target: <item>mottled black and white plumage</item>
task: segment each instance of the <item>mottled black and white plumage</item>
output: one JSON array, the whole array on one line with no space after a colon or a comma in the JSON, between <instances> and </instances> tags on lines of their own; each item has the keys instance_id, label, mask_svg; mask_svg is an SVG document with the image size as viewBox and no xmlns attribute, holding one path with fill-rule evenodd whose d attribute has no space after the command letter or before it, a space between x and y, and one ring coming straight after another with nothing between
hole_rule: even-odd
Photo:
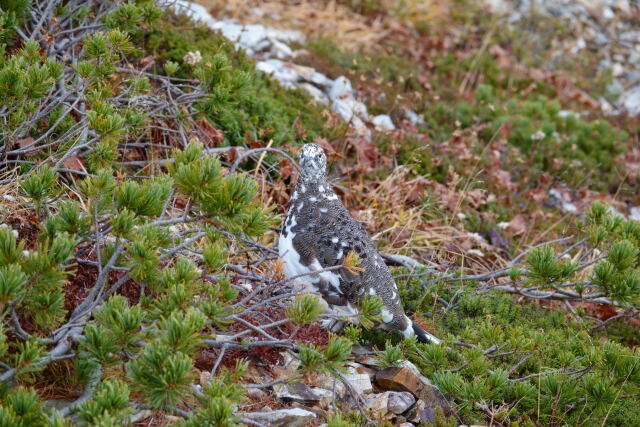
<instances>
[{"instance_id":1,"label":"mottled black and white plumage","mask_svg":"<svg viewBox=\"0 0 640 427\"><path fill-rule=\"evenodd\" d=\"M420 328L405 315L394 280L370 237L360 223L353 219L336 195L326 177L326 157L322 148L315 144L305 144L300 155L301 171L279 239L279 252L284 264L285 274L288 278L305 273L342 265L345 256L352 251L358 255L362 271L355 274L344 268L301 277L298 282L306 284L308 292L319 293L327 305L327 311L339 317L355 315L358 302L367 294L380 296L384 304L381 314L382 322L377 326L383 329L397 331L406 336L416 335L420 342L440 342L437 338ZM335 332L342 328L342 322L332 321L324 325Z\"/></svg>"}]
</instances>

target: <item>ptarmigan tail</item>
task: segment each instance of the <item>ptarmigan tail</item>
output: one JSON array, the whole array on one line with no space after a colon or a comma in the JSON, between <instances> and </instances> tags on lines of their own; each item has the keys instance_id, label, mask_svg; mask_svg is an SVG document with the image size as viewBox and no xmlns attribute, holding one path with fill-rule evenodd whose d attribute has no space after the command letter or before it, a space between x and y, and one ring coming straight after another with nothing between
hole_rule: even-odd
<instances>
[{"instance_id":1,"label":"ptarmigan tail","mask_svg":"<svg viewBox=\"0 0 640 427\"><path fill-rule=\"evenodd\" d=\"M417 338L418 342L427 343L431 342L436 344L440 344L441 340L426 331L419 326L414 322L412 322L413 331Z\"/></svg>"}]
</instances>

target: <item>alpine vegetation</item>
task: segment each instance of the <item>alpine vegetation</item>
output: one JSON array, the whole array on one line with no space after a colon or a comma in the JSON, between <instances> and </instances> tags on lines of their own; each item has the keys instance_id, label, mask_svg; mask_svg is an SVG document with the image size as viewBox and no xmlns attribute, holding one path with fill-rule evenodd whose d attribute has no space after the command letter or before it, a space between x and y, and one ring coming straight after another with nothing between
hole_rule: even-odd
<instances>
[{"instance_id":1,"label":"alpine vegetation","mask_svg":"<svg viewBox=\"0 0 640 427\"><path fill-rule=\"evenodd\" d=\"M305 92L287 89L256 69L254 60L223 36L175 12L164 1L0 0L0 426L213 425L456 425L626 425L639 418L640 371L637 322L640 311L640 224L634 217L633 168L615 169L636 161L634 147L622 147L624 121L594 123L587 115L558 117L559 108L569 108L552 88L519 75L515 65L498 76L494 30L474 40L487 23L470 18L471 4L452 2L452 28L411 26L412 14L394 14L384 1L335 2L335 20L351 16L361 29L410 27L410 31L385 31L398 57L342 49L321 38L300 46L300 61L354 82L349 100L364 104L372 114L385 113L395 126L359 134ZM558 185L571 171L560 166L574 164L574 179L599 190L615 186L615 195ZM315 2L275 2L300 17ZM403 120L406 101L424 120ZM438 30L455 32L440 43ZM225 10L212 0L210 10ZM325 16L313 8L313 20Z\"/></svg>"}]
</instances>

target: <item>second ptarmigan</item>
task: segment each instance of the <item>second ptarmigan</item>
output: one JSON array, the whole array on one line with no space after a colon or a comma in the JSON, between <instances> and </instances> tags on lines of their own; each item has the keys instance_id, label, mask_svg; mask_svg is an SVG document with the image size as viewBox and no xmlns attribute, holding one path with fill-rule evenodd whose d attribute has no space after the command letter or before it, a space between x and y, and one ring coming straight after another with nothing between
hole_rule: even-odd
<instances>
[{"instance_id":1,"label":"second ptarmigan","mask_svg":"<svg viewBox=\"0 0 640 427\"><path fill-rule=\"evenodd\" d=\"M336 318L355 315L358 302L368 295L377 295L382 299L384 306L381 312L382 321L377 327L387 330L398 331L407 337L415 335L420 342L440 342L440 340L416 325L404 312L396 285L372 240L359 222L352 218L335 193L326 177L327 160L323 149L315 144L305 144L299 158L301 170L279 240L279 252L284 264L285 276L289 278L302 274L343 265L345 257L352 251L358 255L362 271L354 272L345 267L301 277L297 281L309 285L308 291L320 294L327 305L327 312L332 313L335 319L325 322L325 326L336 333L344 324Z\"/></svg>"}]
</instances>

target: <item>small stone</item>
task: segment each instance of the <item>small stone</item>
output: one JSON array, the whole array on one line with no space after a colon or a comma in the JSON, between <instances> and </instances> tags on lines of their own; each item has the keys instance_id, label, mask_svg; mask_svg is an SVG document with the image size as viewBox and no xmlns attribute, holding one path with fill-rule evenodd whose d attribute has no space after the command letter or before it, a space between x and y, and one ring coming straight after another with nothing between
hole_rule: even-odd
<instances>
[{"instance_id":1,"label":"small stone","mask_svg":"<svg viewBox=\"0 0 640 427\"><path fill-rule=\"evenodd\" d=\"M625 92L620 98L620 104L626 113L632 116L640 115L640 85L632 88Z\"/></svg>"},{"instance_id":2,"label":"small stone","mask_svg":"<svg viewBox=\"0 0 640 427\"><path fill-rule=\"evenodd\" d=\"M319 89L315 86L309 83L303 83L299 86L308 92L313 97L315 101L323 105L327 105L329 101L328 97L326 95L323 91Z\"/></svg>"},{"instance_id":3,"label":"small stone","mask_svg":"<svg viewBox=\"0 0 640 427\"><path fill-rule=\"evenodd\" d=\"M363 127L365 126L361 119L367 119L368 116L366 106L360 102L352 98L346 98L344 99L337 99L333 101L331 107L332 111L339 115L344 121L351 124L353 128Z\"/></svg>"},{"instance_id":4,"label":"small stone","mask_svg":"<svg viewBox=\"0 0 640 427\"><path fill-rule=\"evenodd\" d=\"M339 76L333 83L329 91L328 95L331 100L336 100L346 96L353 96L353 91L350 80L344 76Z\"/></svg>"},{"instance_id":5,"label":"small stone","mask_svg":"<svg viewBox=\"0 0 640 427\"><path fill-rule=\"evenodd\" d=\"M310 411L300 408L292 408L290 409L283 409L265 412L261 412L245 413L244 416L248 419L272 426L276 427L301 426L308 425L317 418L316 414Z\"/></svg>"},{"instance_id":6,"label":"small stone","mask_svg":"<svg viewBox=\"0 0 640 427\"><path fill-rule=\"evenodd\" d=\"M210 381L211 377L211 373L209 371L203 370L204 371L200 371L199 380L199 384L203 386Z\"/></svg>"},{"instance_id":7,"label":"small stone","mask_svg":"<svg viewBox=\"0 0 640 427\"><path fill-rule=\"evenodd\" d=\"M389 390L410 392L417 398L424 402L426 408L441 408L444 414L448 416L453 414L454 411L449 403L436 386L432 385L430 381L421 375L417 375L406 365L401 367L392 367L381 370L376 374L375 381L382 388Z\"/></svg>"},{"instance_id":8,"label":"small stone","mask_svg":"<svg viewBox=\"0 0 640 427\"><path fill-rule=\"evenodd\" d=\"M273 388L278 399L287 402L293 402L300 403L307 406L313 406L319 404L323 398L329 398L333 395L331 391L315 387L310 387L303 383L295 383L297 384L285 385L279 385Z\"/></svg>"},{"instance_id":9,"label":"small stone","mask_svg":"<svg viewBox=\"0 0 640 427\"><path fill-rule=\"evenodd\" d=\"M370 410L374 413L380 416L384 416L388 413L389 399L389 391L384 393L374 394L370 396L367 400L365 405L366 409Z\"/></svg>"},{"instance_id":10,"label":"small stone","mask_svg":"<svg viewBox=\"0 0 640 427\"><path fill-rule=\"evenodd\" d=\"M616 97L620 95L624 92L624 87L621 82L617 79L614 79L606 86L606 90L609 95Z\"/></svg>"},{"instance_id":11,"label":"small stone","mask_svg":"<svg viewBox=\"0 0 640 427\"><path fill-rule=\"evenodd\" d=\"M425 123L421 116L420 116L414 111L410 109L409 109L405 111L405 118L413 125L421 125Z\"/></svg>"},{"instance_id":12,"label":"small stone","mask_svg":"<svg viewBox=\"0 0 640 427\"><path fill-rule=\"evenodd\" d=\"M603 18L607 20L610 20L614 18L615 16L615 12L609 7L605 7L602 12Z\"/></svg>"},{"instance_id":13,"label":"small stone","mask_svg":"<svg viewBox=\"0 0 640 427\"><path fill-rule=\"evenodd\" d=\"M353 388L358 394L362 394L371 393L373 389L370 378L368 374L360 374L356 373L354 374L345 374L344 378Z\"/></svg>"},{"instance_id":14,"label":"small stone","mask_svg":"<svg viewBox=\"0 0 640 427\"><path fill-rule=\"evenodd\" d=\"M640 221L640 206L635 206L630 209L630 214L629 219L636 221Z\"/></svg>"},{"instance_id":15,"label":"small stone","mask_svg":"<svg viewBox=\"0 0 640 427\"><path fill-rule=\"evenodd\" d=\"M614 77L618 77L623 75L625 71L625 69L623 65L617 62L613 64L612 70L612 74Z\"/></svg>"},{"instance_id":16,"label":"small stone","mask_svg":"<svg viewBox=\"0 0 640 427\"><path fill-rule=\"evenodd\" d=\"M413 423L405 422L400 424L396 427L414 427Z\"/></svg>"},{"instance_id":17,"label":"small stone","mask_svg":"<svg viewBox=\"0 0 640 427\"><path fill-rule=\"evenodd\" d=\"M290 57L293 55L293 51L289 46L282 42L274 39L270 40L272 44L271 51L276 57L281 59Z\"/></svg>"},{"instance_id":18,"label":"small stone","mask_svg":"<svg viewBox=\"0 0 640 427\"><path fill-rule=\"evenodd\" d=\"M396 415L401 414L405 412L415 403L416 399L411 393L407 392L396 392L390 391L388 398L388 410Z\"/></svg>"},{"instance_id":19,"label":"small stone","mask_svg":"<svg viewBox=\"0 0 640 427\"><path fill-rule=\"evenodd\" d=\"M374 117L373 118L371 122L378 128L386 130L395 130L395 127L389 115L378 115Z\"/></svg>"}]
</instances>

